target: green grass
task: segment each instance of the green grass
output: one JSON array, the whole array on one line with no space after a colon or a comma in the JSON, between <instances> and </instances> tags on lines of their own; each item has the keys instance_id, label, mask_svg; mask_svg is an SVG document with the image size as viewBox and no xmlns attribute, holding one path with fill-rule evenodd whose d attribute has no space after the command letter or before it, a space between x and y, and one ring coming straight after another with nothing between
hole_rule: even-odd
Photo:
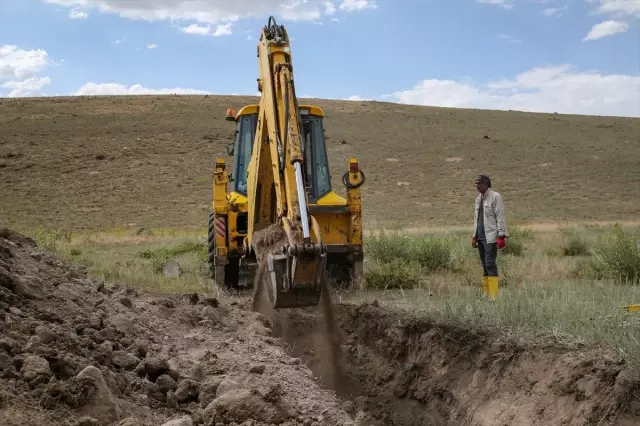
<instances>
[{"instance_id":1,"label":"green grass","mask_svg":"<svg viewBox=\"0 0 640 426\"><path fill-rule=\"evenodd\" d=\"M622 306L640 302L640 248L637 243L640 229L616 226L585 227L572 225L550 230L534 231L511 226L510 250L499 251L500 293L497 301L489 302L481 293L481 268L477 250L473 249L467 232L445 229L423 233L394 231L374 233L365 239L365 274L368 288L365 293L340 292L335 295L344 300L378 299L381 304L404 308L421 315L428 315L439 321L456 322L468 327L498 327L570 344L595 343L614 348L640 365L640 315L626 312ZM212 285L207 276L205 235L200 233L159 230L131 231L115 233L72 234L62 231L40 231L31 233L41 245L76 263L86 266L89 274L110 281L125 282L142 289L171 292L212 291ZM183 274L177 278L164 277L162 267L168 259L175 259L180 264Z\"/></svg>"},{"instance_id":2,"label":"green grass","mask_svg":"<svg viewBox=\"0 0 640 426\"><path fill-rule=\"evenodd\" d=\"M162 272L165 264L172 258L179 258L183 255L192 253L195 254L195 260L201 263L205 263L207 260L207 245L202 241L187 240L179 243L167 245L154 246L143 250L139 252L138 256L143 259L151 260L154 272Z\"/></svg>"},{"instance_id":3,"label":"green grass","mask_svg":"<svg viewBox=\"0 0 640 426\"><path fill-rule=\"evenodd\" d=\"M426 315L438 321L455 322L470 328L500 327L519 333L532 333L544 338L570 344L591 342L615 348L640 367L640 315L626 312L622 306L640 302L640 247L637 240L638 228L624 229L620 226L606 227L586 227L572 226L541 232L521 229L516 226L510 229L509 250L501 250L498 255L501 291L497 301L491 303L483 296L480 285L482 272L477 251L472 248L467 233L413 234L394 232L380 234L366 240L366 275L369 291L365 294L338 294L346 300L378 299L380 303L403 308L420 315Z\"/></svg>"},{"instance_id":4,"label":"green grass","mask_svg":"<svg viewBox=\"0 0 640 426\"><path fill-rule=\"evenodd\" d=\"M534 334L538 338L568 346L594 343L617 350L636 366L640 368L640 315L623 311L622 306L631 302L640 302L640 286L627 285L608 281L559 279L544 285L531 282L521 285L502 288L497 300L492 302L484 298L479 287L453 285L446 287L437 287L396 291L373 290L364 295L341 295L346 301L378 300L382 305L406 310L418 315L427 317L439 322L457 324L473 330L499 327L514 335Z\"/></svg>"},{"instance_id":5,"label":"green grass","mask_svg":"<svg viewBox=\"0 0 640 426\"><path fill-rule=\"evenodd\" d=\"M113 282L122 282L141 289L165 292L203 292L211 290L211 283L207 276L206 255L207 249L204 236L187 233L148 230L141 232L133 230L128 233L120 232L110 236L108 233L71 235L62 231L37 231L30 234L41 247L55 252L63 258L77 264L84 266L90 276ZM181 276L173 278L165 277L163 267L170 258L176 260L180 264Z\"/></svg>"}]
</instances>

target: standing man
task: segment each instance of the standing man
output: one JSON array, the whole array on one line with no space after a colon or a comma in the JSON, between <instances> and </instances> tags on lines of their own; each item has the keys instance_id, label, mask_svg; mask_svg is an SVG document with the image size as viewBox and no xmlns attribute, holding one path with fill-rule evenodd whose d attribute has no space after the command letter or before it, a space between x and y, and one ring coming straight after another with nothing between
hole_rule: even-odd
<instances>
[{"instance_id":1,"label":"standing man","mask_svg":"<svg viewBox=\"0 0 640 426\"><path fill-rule=\"evenodd\" d=\"M475 203L474 226L474 231L472 239L473 248L478 248L480 259L483 269L483 277L482 284L483 290L493 301L497 297L499 286L498 268L496 262L498 250L505 247L508 236L504 205L502 197L499 193L491 189L491 181L488 175L482 173L476 177L475 182L478 193Z\"/></svg>"}]
</instances>

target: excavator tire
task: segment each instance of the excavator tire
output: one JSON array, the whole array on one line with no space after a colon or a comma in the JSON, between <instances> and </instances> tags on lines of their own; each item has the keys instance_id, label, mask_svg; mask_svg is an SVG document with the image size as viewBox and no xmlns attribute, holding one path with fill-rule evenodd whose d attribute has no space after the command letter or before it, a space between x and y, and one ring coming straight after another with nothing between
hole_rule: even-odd
<instances>
[{"instance_id":1,"label":"excavator tire","mask_svg":"<svg viewBox=\"0 0 640 426\"><path fill-rule=\"evenodd\" d=\"M363 285L360 281L363 276L363 265L362 258L358 257L348 260L340 256L334 256L328 258L327 272L327 276L330 286L342 290L353 288L359 288Z\"/></svg>"},{"instance_id":2,"label":"excavator tire","mask_svg":"<svg viewBox=\"0 0 640 426\"><path fill-rule=\"evenodd\" d=\"M214 279L217 285L231 289L237 289L239 281L239 259L229 259L228 264L219 264L217 261L215 235L214 215L211 211L209 214L208 229L208 255L209 277Z\"/></svg>"}]
</instances>

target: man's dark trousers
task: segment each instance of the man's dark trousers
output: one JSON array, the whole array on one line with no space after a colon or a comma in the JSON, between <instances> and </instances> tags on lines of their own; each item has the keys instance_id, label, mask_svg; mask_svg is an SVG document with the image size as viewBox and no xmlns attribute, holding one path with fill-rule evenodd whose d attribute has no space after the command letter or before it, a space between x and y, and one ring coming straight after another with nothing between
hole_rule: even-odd
<instances>
[{"instance_id":1,"label":"man's dark trousers","mask_svg":"<svg viewBox=\"0 0 640 426\"><path fill-rule=\"evenodd\" d=\"M498 270L496 261L497 257L497 243L489 243L484 239L477 241L479 252L480 259L483 267L483 275L486 277L490 276L494 277L498 277Z\"/></svg>"}]
</instances>

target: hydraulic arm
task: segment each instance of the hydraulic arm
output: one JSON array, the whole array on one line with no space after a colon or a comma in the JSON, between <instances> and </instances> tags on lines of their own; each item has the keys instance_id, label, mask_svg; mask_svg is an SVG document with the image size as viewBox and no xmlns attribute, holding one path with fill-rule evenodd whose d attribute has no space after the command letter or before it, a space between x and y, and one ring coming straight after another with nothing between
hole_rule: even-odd
<instances>
[{"instance_id":1,"label":"hydraulic arm","mask_svg":"<svg viewBox=\"0 0 640 426\"><path fill-rule=\"evenodd\" d=\"M277 250L269 252L265 260L267 267L267 293L274 308L315 306L319 301L323 283L326 259L326 251L317 222L309 212L304 173L303 128L295 90L289 38L285 28L277 24L274 18L270 17L267 25L263 27L258 47L259 76L258 85L261 95L257 127L248 176L248 230L246 247L254 247L253 233L278 223L286 234L286 243Z\"/></svg>"}]
</instances>

